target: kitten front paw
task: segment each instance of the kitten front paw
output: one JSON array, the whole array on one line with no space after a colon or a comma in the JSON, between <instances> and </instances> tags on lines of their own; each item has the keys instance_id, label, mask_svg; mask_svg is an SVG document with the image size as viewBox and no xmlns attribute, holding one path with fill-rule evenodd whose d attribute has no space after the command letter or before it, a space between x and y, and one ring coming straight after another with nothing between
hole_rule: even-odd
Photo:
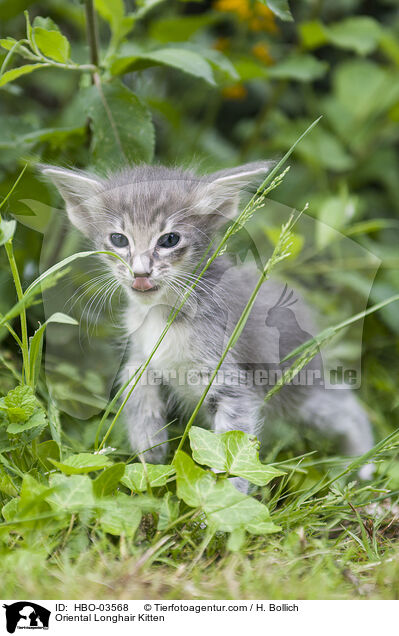
<instances>
[{"instance_id":1,"label":"kitten front paw","mask_svg":"<svg viewBox=\"0 0 399 636\"><path fill-rule=\"evenodd\" d=\"M153 430L147 430L151 427L145 425L139 430L136 428L129 430L130 443L133 450L137 453L149 464L164 464L168 451L168 434L164 426L166 425L161 421L158 427Z\"/></svg>"},{"instance_id":2,"label":"kitten front paw","mask_svg":"<svg viewBox=\"0 0 399 636\"><path fill-rule=\"evenodd\" d=\"M165 443L160 446L150 449L140 453L140 457L147 463L152 464L161 464L165 463L166 458L168 449L168 445L169 444Z\"/></svg>"}]
</instances>

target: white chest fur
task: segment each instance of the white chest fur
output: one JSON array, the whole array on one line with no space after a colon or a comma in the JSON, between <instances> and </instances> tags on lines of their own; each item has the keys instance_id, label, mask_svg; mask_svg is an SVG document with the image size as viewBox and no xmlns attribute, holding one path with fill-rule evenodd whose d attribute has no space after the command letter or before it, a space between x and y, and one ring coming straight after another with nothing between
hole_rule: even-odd
<instances>
[{"instance_id":1,"label":"white chest fur","mask_svg":"<svg viewBox=\"0 0 399 636\"><path fill-rule=\"evenodd\" d=\"M126 314L125 321L131 340L132 347L135 357L142 357L143 362L150 355L166 325L170 310L165 306L160 305L152 307L146 307L131 305ZM192 340L192 328L186 323L178 319L173 322L153 356L151 365L160 368L176 368L191 361L193 353Z\"/></svg>"}]
</instances>

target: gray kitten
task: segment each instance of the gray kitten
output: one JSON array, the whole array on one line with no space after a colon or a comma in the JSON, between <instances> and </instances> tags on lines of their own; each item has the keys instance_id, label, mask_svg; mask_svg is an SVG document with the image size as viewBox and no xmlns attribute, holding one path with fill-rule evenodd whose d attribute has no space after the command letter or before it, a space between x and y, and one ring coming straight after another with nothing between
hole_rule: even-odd
<instances>
[{"instance_id":1,"label":"gray kitten","mask_svg":"<svg viewBox=\"0 0 399 636\"><path fill-rule=\"evenodd\" d=\"M263 179L271 164L256 162L203 177L179 169L145 166L126 169L106 179L83 172L45 166L41 169L56 185L64 199L70 220L99 249L112 250L128 261L134 273L134 278L120 261L105 256L107 264L126 291L127 301L125 324L129 337L130 351L125 373L127 379L147 359L173 307L195 278L193 273L217 232L238 214L240 193L249 184ZM280 417L313 425L328 435L341 437L343 452L348 455L361 455L373 446L373 437L368 419L352 393L348 389L325 390L322 385L321 359L319 355L307 368L311 381L305 386L286 386L265 405L264 398L270 387L261 380L282 369L279 360L313 333L311 316L303 301L275 281L267 281L262 287L245 327L234 348L228 353L219 376L209 392L201 410L204 423L218 433L238 429L267 440L267 424ZM144 453L147 462L162 462L167 452L167 413L171 399L186 414L190 413L205 388L207 378L214 368L259 276L255 267L235 267L227 254L215 259L173 323L151 361L149 369L134 391L125 408L130 440L133 450ZM371 476L371 465L362 468L361 477Z\"/></svg>"}]
</instances>

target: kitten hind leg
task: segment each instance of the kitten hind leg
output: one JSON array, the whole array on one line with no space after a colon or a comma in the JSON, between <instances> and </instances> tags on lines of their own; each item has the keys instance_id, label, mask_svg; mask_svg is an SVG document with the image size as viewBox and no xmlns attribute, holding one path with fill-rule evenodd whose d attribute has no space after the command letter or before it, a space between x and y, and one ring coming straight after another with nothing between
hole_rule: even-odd
<instances>
[{"instance_id":1,"label":"kitten hind leg","mask_svg":"<svg viewBox=\"0 0 399 636\"><path fill-rule=\"evenodd\" d=\"M350 457L362 455L371 450L374 444L373 434L370 423L365 412L356 399L352 392L346 389L339 389L331 390L321 389L313 392L305 401L300 408L301 420L305 423L313 426L329 437L340 437L342 452ZM358 472L360 479L370 479L374 471L374 464L366 464Z\"/></svg>"}]
</instances>

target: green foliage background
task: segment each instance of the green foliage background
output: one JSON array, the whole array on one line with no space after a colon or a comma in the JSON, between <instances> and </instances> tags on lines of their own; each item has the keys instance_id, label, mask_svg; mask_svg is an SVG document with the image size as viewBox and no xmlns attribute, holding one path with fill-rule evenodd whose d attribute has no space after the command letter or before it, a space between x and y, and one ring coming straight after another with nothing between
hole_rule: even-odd
<instances>
[{"instance_id":1,"label":"green foliage background","mask_svg":"<svg viewBox=\"0 0 399 636\"><path fill-rule=\"evenodd\" d=\"M28 168L2 210L20 220L13 245L24 288L38 275L42 236L54 205L61 207L55 191L37 176L36 163L45 162L106 171L137 161L195 165L207 171L258 159L280 158L313 120L322 115L322 120L295 150L289 175L273 196L286 205L300 209L309 201L309 214L358 242L382 261L368 300L368 273L345 262L327 278L313 299L329 324L350 313L355 298L374 304L398 292L399 164L399 27L398 2L389 0L373 3L357 0L291 2L291 12L286 1L216 0L212 2L101 0L94 1L100 48L88 45L86 10L91 2L30 1L0 0L0 196L5 197L25 164ZM4 456L0 489L4 501L3 518L11 522L22 511L43 515L53 548L68 545L72 556L86 547L90 515L82 516L80 526L65 528L66 519L60 512L59 492L70 498L72 519L84 509L94 509L93 497L109 496L120 482L129 490L140 492L116 464L93 464L81 453L90 449L97 420L82 433L70 418L63 419L69 450L80 453L75 475L69 463L62 464L55 440L59 414L48 411L46 416L30 395L22 412L16 403L2 402L8 433L28 435L50 421L52 435L35 450L46 466L59 468L50 485L58 494L53 496L26 457L13 473ZM399 332L398 307L396 303L367 318L363 338L363 382L361 392L379 439L388 435L398 426L398 396L397 392ZM169 492L162 500L162 511L151 500L151 478L139 512L123 492L129 523L118 513L118 506L105 504L97 510L99 527L104 533L132 539L144 514L157 514L158 533L178 518L178 505ZM0 330L0 392L4 395L14 387L20 366L19 355L5 327ZM0 314L5 314L16 300L5 252L0 253ZM199 524L178 550L179 559L196 552L212 554L225 549L202 538ZM290 529L284 539L295 552L294 527L306 523L292 506L275 521ZM29 552L43 539L43 523L27 523L22 546ZM243 528L236 526L226 549L239 552L244 542ZM40 305L28 309L30 334L44 317ZM329 523L348 493L327 504L324 522ZM379 558L379 547L360 534L367 558ZM391 489L399 486L394 454L387 468ZM311 468L305 482L312 487L324 470ZM86 472L104 470L96 478L94 496ZM148 538L140 525L140 542L148 548ZM87 376L87 390L92 390L98 379ZM321 246L331 240L328 232L318 238ZM175 558L164 548L160 561ZM306 452L306 444L297 441L296 452ZM138 548L133 544L120 548L131 554ZM32 200L42 202L39 210L28 205ZM355 493L363 505L368 495ZM192 480L202 481L197 467ZM270 493L263 491L263 500L270 500ZM358 559L353 549L347 559ZM293 457L293 448L283 458Z\"/></svg>"}]
</instances>

